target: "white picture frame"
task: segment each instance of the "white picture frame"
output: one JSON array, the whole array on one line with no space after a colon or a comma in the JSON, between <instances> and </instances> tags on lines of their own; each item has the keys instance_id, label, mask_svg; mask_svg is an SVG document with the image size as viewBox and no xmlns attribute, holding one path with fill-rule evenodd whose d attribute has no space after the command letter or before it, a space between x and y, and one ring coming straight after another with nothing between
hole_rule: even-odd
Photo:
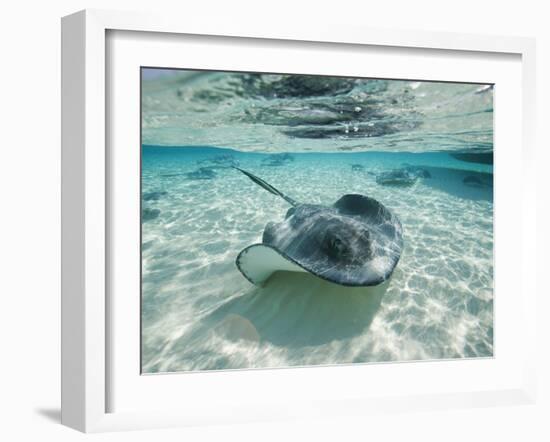
<instances>
[{"instance_id":1,"label":"white picture frame","mask_svg":"<svg viewBox=\"0 0 550 442\"><path fill-rule=\"evenodd\" d=\"M523 184L521 191L521 273L526 275L536 256L536 212L534 109L535 105L535 40L525 38L347 28L335 26L330 28L309 26L297 28L266 27L244 22L211 23L207 20L94 10L86 10L63 18L62 25L62 353L62 424L87 432L191 425L225 422L248 422L296 417L359 415L381 410L389 412L408 410L533 403L536 395L534 339L527 339L521 358L521 374L507 385L486 389L479 387L457 393L446 392L444 388L424 394L383 395L375 398L360 394L353 397L335 394L329 397L254 405L253 399L245 403L237 398L229 402L233 409L225 412L204 408L109 412L108 396L112 387L109 372L113 359L107 337L112 319L107 290L110 278L108 248L111 231L107 228L111 202L108 183L108 137L106 123L108 116L106 67L109 62L106 38L109 31L152 32L162 35L190 35L228 37L293 42L312 42L321 44L362 45L384 48L423 49L442 51L468 51L482 57L484 53L513 54L521 58L522 91L521 147L517 147L522 162ZM525 336L534 338L537 290L535 279L523 277L521 281L521 315L517 319ZM229 375L238 377L245 387L254 388L254 377L263 383L271 370L260 373L243 371ZM304 369L288 369L283 376L304 377ZM209 381L222 382L227 373L209 374ZM331 367L330 370L347 370L351 368ZM360 366L350 369L356 371L368 369ZM376 370L389 369L379 365Z\"/></svg>"}]
</instances>

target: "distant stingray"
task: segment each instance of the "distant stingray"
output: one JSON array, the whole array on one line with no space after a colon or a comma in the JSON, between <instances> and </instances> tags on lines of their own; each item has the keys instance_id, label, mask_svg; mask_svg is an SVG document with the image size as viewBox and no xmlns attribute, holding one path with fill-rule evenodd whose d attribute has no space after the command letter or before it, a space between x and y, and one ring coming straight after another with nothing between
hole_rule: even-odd
<instances>
[{"instance_id":1,"label":"distant stingray","mask_svg":"<svg viewBox=\"0 0 550 442\"><path fill-rule=\"evenodd\" d=\"M144 208L142 211L142 222L145 222L150 221L156 219L160 215L161 211L158 209Z\"/></svg>"},{"instance_id":2,"label":"distant stingray","mask_svg":"<svg viewBox=\"0 0 550 442\"><path fill-rule=\"evenodd\" d=\"M145 201L156 201L167 194L167 192L165 191L154 191L152 192L143 193L142 196L142 200Z\"/></svg>"},{"instance_id":3,"label":"distant stingray","mask_svg":"<svg viewBox=\"0 0 550 442\"><path fill-rule=\"evenodd\" d=\"M239 161L235 158L233 154L219 154L212 157L207 158L197 161L198 164L207 164L209 169L221 169L234 167L239 166Z\"/></svg>"},{"instance_id":4,"label":"distant stingray","mask_svg":"<svg viewBox=\"0 0 550 442\"><path fill-rule=\"evenodd\" d=\"M236 260L237 267L246 278L254 284L261 285L276 271L304 271L331 282L346 286L375 286L389 280L400 258L403 245L401 222L387 208L374 199L363 195L349 194L343 196L331 206L298 203L258 177L244 170L236 168L257 184L269 192L282 198L292 206L287 212L284 220L279 223L270 222L265 227L261 244L254 244L241 251Z\"/></svg>"},{"instance_id":5,"label":"distant stingray","mask_svg":"<svg viewBox=\"0 0 550 442\"><path fill-rule=\"evenodd\" d=\"M276 167L283 166L291 162L295 159L291 154L285 153L280 153L276 154L272 154L262 160L262 166Z\"/></svg>"},{"instance_id":6,"label":"distant stingray","mask_svg":"<svg viewBox=\"0 0 550 442\"><path fill-rule=\"evenodd\" d=\"M428 178L432 178L432 177L429 171L425 168L420 166L406 165L404 168L405 171L415 177L427 179Z\"/></svg>"},{"instance_id":7,"label":"distant stingray","mask_svg":"<svg viewBox=\"0 0 550 442\"><path fill-rule=\"evenodd\" d=\"M468 186L473 187L481 188L492 187L492 183L488 181L483 179L483 175L479 174L480 175L473 175L473 174L467 176L463 178L463 183Z\"/></svg>"},{"instance_id":8,"label":"distant stingray","mask_svg":"<svg viewBox=\"0 0 550 442\"><path fill-rule=\"evenodd\" d=\"M200 168L192 172L186 173L185 175L187 179L192 180L210 180L216 178L217 174L216 174L215 170L209 167L200 167Z\"/></svg>"},{"instance_id":9,"label":"distant stingray","mask_svg":"<svg viewBox=\"0 0 550 442\"><path fill-rule=\"evenodd\" d=\"M411 186L417 181L418 177L404 169L398 169L384 172L376 176L376 183L381 185L392 186Z\"/></svg>"}]
</instances>

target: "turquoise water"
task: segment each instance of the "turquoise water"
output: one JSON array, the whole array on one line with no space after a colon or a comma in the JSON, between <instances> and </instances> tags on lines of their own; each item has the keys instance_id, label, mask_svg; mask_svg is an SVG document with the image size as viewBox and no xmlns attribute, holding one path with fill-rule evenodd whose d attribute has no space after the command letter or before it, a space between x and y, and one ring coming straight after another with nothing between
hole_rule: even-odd
<instances>
[{"instance_id":1,"label":"turquoise water","mask_svg":"<svg viewBox=\"0 0 550 442\"><path fill-rule=\"evenodd\" d=\"M344 80L333 83L283 82L241 78L238 74L211 74L171 71L143 77L142 208L142 368L145 373L473 357L488 357L493 355L493 226L492 89L482 85ZM256 185L230 166L236 165L251 172L300 202L331 205L344 194L357 193L374 197L399 217L403 226L404 251L389 283L374 289L342 287L303 273L278 272L261 288L251 285L236 268L235 257L248 245L260 242L265 224L283 219L289 204ZM382 185L380 177L392 170L422 170L422 175L400 185Z\"/></svg>"}]
</instances>

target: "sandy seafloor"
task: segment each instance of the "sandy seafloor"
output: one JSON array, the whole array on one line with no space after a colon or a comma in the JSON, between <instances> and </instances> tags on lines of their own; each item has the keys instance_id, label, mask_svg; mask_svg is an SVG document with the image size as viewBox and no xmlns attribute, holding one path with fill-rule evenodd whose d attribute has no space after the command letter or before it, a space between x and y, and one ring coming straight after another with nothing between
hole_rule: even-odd
<instances>
[{"instance_id":1,"label":"sandy seafloor","mask_svg":"<svg viewBox=\"0 0 550 442\"><path fill-rule=\"evenodd\" d=\"M409 154L399 153L321 154L294 154L294 160L279 168L262 165L264 155L233 152L234 157L243 168L251 171L299 201L331 204L345 193L359 193L374 197L399 216L404 228L404 251L385 294L361 288L340 287L305 274L277 273L264 289L253 286L239 273L234 262L238 252L251 243L260 242L264 226L269 221L283 219L288 203L257 186L234 169L217 169L214 179L189 179L185 173L196 171L200 161L220 154L213 149L148 147L143 149L143 195L161 191L155 200L143 201L143 209L160 210L157 218L143 222L142 352L143 372L163 372L366 362L491 356L493 351L493 219L492 186L465 186L463 179L472 173L461 169L491 170L491 166L463 163L444 153ZM404 163L425 165L432 177L418 180L412 187L388 187L377 184L373 173L398 167ZM350 164L363 164L366 170L352 173Z\"/></svg>"}]
</instances>

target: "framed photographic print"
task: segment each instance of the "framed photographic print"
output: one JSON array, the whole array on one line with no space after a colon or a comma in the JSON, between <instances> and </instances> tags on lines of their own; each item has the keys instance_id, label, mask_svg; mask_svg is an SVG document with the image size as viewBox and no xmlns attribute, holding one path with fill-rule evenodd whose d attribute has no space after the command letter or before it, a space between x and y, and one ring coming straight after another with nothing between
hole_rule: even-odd
<instances>
[{"instance_id":1,"label":"framed photographic print","mask_svg":"<svg viewBox=\"0 0 550 442\"><path fill-rule=\"evenodd\" d=\"M313 28L286 31L233 24L224 29L203 22L180 23L170 18L87 10L63 19L63 423L84 431L250 421L416 409L529 403L534 395L533 343L536 287L525 273L534 257L533 179L528 175L533 163L534 49L530 39L341 29L326 34Z\"/></svg>"}]
</instances>

